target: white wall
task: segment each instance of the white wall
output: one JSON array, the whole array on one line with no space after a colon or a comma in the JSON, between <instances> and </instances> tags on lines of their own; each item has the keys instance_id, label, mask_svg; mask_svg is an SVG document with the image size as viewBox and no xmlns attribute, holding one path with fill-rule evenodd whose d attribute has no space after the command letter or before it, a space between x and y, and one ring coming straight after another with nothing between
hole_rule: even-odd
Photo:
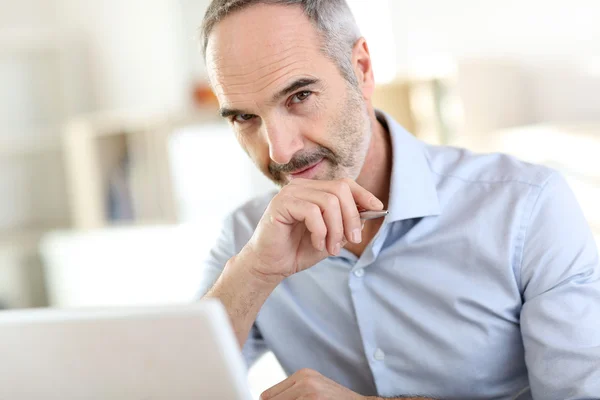
<instances>
[{"instance_id":1,"label":"white wall","mask_svg":"<svg viewBox=\"0 0 600 400\"><path fill-rule=\"evenodd\" d=\"M5 29L13 27L22 27L23 25L32 26L45 26L54 23L58 18L56 7L56 0L0 0L0 29Z\"/></svg>"},{"instance_id":2,"label":"white wall","mask_svg":"<svg viewBox=\"0 0 600 400\"><path fill-rule=\"evenodd\" d=\"M65 27L79 32L88 40L92 69L92 76L96 109L138 109L169 110L176 109L186 104L190 89L186 87L187 83L185 57L182 49L181 12L178 2L173 0L57 0L60 4L60 13Z\"/></svg>"},{"instance_id":3,"label":"white wall","mask_svg":"<svg viewBox=\"0 0 600 400\"><path fill-rule=\"evenodd\" d=\"M211 0L179 0L182 12L182 44L184 48L186 59L187 73L191 81L205 79L206 77L206 69L201 54L201 50L199 38L199 29L206 10Z\"/></svg>"},{"instance_id":4,"label":"white wall","mask_svg":"<svg viewBox=\"0 0 600 400\"><path fill-rule=\"evenodd\" d=\"M596 121L600 119L600 3L595 0L515 0L493 1L467 0L422 0L418 1L390 0L390 5L394 23L395 51L400 73L439 74L453 73L458 68L462 94L466 95L471 114L466 116L468 129L480 134L484 130L537 122L567 122ZM486 64L479 70L475 64Z\"/></svg>"},{"instance_id":5,"label":"white wall","mask_svg":"<svg viewBox=\"0 0 600 400\"><path fill-rule=\"evenodd\" d=\"M98 109L171 109L180 107L188 102L189 65L188 55L184 52L185 40L180 2L174 0L0 0L0 33L9 30L43 30L50 27L64 31L73 31L87 42L93 94L90 105ZM206 0L197 0L194 6L204 10Z\"/></svg>"},{"instance_id":6,"label":"white wall","mask_svg":"<svg viewBox=\"0 0 600 400\"><path fill-rule=\"evenodd\" d=\"M532 91L534 96L533 101L534 106L533 111L534 118L538 121L576 123L588 121L600 121L600 65L595 66L591 63L579 64L565 61L561 62L557 62L534 66L529 68ZM596 48L600 48L599 42Z\"/></svg>"},{"instance_id":7,"label":"white wall","mask_svg":"<svg viewBox=\"0 0 600 400\"><path fill-rule=\"evenodd\" d=\"M370 42L377 76L386 80L392 70L397 69L401 74L418 72L422 74L433 73L445 73L454 68L456 59L483 58L513 58L520 62L533 62L544 65L541 78L556 76L549 66L583 76L591 72L600 75L600 25L597 21L600 16L600 2L595 0L516 0L494 1L466 0L372 0L348 0L365 35ZM196 44L197 32L209 0L180 0L183 11L183 38L189 75L205 77L205 70ZM554 65L568 61L576 66ZM546 91L539 97L543 102L549 93ZM547 80L543 79L533 85L545 85ZM555 91L569 91L564 88L557 88L554 83Z\"/></svg>"},{"instance_id":8,"label":"white wall","mask_svg":"<svg viewBox=\"0 0 600 400\"><path fill-rule=\"evenodd\" d=\"M95 85L94 103L99 108L173 108L186 103L191 80L206 75L196 42L198 28L209 0L21 0L0 0L0 26L24 24L33 25L64 22L63 26L77 29L91 41L90 54ZM580 60L584 68L596 70L600 75L600 24L596 22L600 14L600 2L593 0L516 0L494 1L462 0L377 0L389 4L395 42L394 55L389 60L397 60L399 71L404 72L414 67L444 69L448 60L455 57L510 56L521 60L542 59L552 62L572 57ZM387 17L387 12L375 8L369 1L371 20L377 21ZM361 0L350 0L356 9L363 9ZM365 15L362 11L358 21L364 26ZM370 34L367 26L366 32L375 42L377 34Z\"/></svg>"},{"instance_id":9,"label":"white wall","mask_svg":"<svg viewBox=\"0 0 600 400\"><path fill-rule=\"evenodd\" d=\"M47 33L59 23L55 0L26 0L20 1L0 0L0 93L0 192L4 194L0 200L0 232L6 232L13 237L18 230L39 229L44 226L63 225L68 218L64 196L64 180L60 179L62 172L61 160L58 151L58 126L66 110L63 103L59 75L60 56L53 47L43 43L48 37ZM36 36L35 32L45 32Z\"/></svg>"},{"instance_id":10,"label":"white wall","mask_svg":"<svg viewBox=\"0 0 600 400\"><path fill-rule=\"evenodd\" d=\"M600 2L593 0L514 0L492 1L468 0L421 0L417 1L401 0L391 0L390 4L393 17L399 63L401 67L415 63L424 58L451 56L458 57L513 56L519 58L530 58L563 59L567 57L587 58L593 55L600 56L600 25L598 21L600 14Z\"/></svg>"}]
</instances>

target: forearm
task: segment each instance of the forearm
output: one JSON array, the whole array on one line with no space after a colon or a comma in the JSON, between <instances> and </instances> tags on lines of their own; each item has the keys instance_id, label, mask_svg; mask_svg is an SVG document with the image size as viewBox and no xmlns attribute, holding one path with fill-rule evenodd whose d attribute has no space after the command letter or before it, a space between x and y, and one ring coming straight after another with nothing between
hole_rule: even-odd
<instances>
[{"instance_id":1,"label":"forearm","mask_svg":"<svg viewBox=\"0 0 600 400\"><path fill-rule=\"evenodd\" d=\"M435 399L423 397L401 397L391 398L373 397L368 397L364 400L437 400Z\"/></svg>"},{"instance_id":2,"label":"forearm","mask_svg":"<svg viewBox=\"0 0 600 400\"><path fill-rule=\"evenodd\" d=\"M248 262L252 262L239 255L230 259L227 263L221 275L214 285L202 299L207 299L211 298L220 300L224 306L229 316L235 334L242 348L246 340L259 311L268 297L278 284L280 282L263 280L251 273L248 267Z\"/></svg>"}]
</instances>

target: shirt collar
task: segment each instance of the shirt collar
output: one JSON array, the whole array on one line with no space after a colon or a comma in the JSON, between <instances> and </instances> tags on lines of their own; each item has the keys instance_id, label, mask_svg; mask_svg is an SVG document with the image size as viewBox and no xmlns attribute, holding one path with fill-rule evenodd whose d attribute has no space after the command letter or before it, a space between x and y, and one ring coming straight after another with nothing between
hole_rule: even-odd
<instances>
[{"instance_id":1,"label":"shirt collar","mask_svg":"<svg viewBox=\"0 0 600 400\"><path fill-rule=\"evenodd\" d=\"M393 157L389 201L388 207L389 213L387 218L388 222L398 221L428 216L439 215L441 211L436 187L429 164L424 144L408 132L389 115L381 111L377 111L378 120L386 125L391 139Z\"/></svg>"}]
</instances>

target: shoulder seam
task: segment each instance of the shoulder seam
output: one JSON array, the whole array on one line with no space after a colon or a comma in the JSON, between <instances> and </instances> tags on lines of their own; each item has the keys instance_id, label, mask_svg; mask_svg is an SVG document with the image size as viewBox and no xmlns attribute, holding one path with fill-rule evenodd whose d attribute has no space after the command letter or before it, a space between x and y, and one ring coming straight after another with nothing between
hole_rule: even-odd
<instances>
[{"instance_id":1,"label":"shoulder seam","mask_svg":"<svg viewBox=\"0 0 600 400\"><path fill-rule=\"evenodd\" d=\"M536 196L532 197L529 193L530 198L528 200L522 216L518 234L515 240L514 251L514 260L515 276L521 295L525 291L522 282L522 265L524 254L525 241L528 233L535 208L539 201L544 190L552 178L558 175L557 171L552 171L546 178L544 182L540 185Z\"/></svg>"},{"instance_id":2,"label":"shoulder seam","mask_svg":"<svg viewBox=\"0 0 600 400\"><path fill-rule=\"evenodd\" d=\"M543 188L551 176L553 176L555 172L552 169L545 167L548 173L545 179L540 183L535 183L523 180L518 178L510 179L486 180L481 180L469 179L459 176L451 174L442 173L433 169L430 161L429 163L431 172L439 176L443 177L454 178L467 183L495 184L496 183L518 183L539 188ZM540 177L541 173L539 171L536 173L536 177Z\"/></svg>"},{"instance_id":3,"label":"shoulder seam","mask_svg":"<svg viewBox=\"0 0 600 400\"><path fill-rule=\"evenodd\" d=\"M518 179L519 178L513 179L487 180L478 180L468 179L458 176L450 174L444 174L436 171L432 169L431 172L439 176L453 178L460 180L467 183L495 184L496 183L517 183L539 188L542 188L545 184L544 182L540 183L534 183ZM552 176L552 173L548 174Z\"/></svg>"}]
</instances>

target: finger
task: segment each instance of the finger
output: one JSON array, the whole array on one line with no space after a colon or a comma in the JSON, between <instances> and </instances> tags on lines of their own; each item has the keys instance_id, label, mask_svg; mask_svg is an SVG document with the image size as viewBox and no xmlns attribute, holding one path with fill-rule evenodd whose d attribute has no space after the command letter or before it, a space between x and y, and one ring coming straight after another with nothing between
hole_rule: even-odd
<instances>
[{"instance_id":1,"label":"finger","mask_svg":"<svg viewBox=\"0 0 600 400\"><path fill-rule=\"evenodd\" d=\"M304 368L298 371L288 378L287 380L291 382L291 386L288 381L285 385L283 385L284 381L278 389L282 389L272 397L269 397L269 400L296 400L296 399L306 395L315 395L321 391L323 383L328 380L316 371Z\"/></svg>"},{"instance_id":2,"label":"finger","mask_svg":"<svg viewBox=\"0 0 600 400\"><path fill-rule=\"evenodd\" d=\"M328 231L327 225L324 219L324 215L318 205L314 203L297 197L287 196L284 200L284 208L289 215L283 217L286 219L291 219L295 221L303 222L311 234L311 240L313 247L319 251L323 251L325 248Z\"/></svg>"},{"instance_id":3,"label":"finger","mask_svg":"<svg viewBox=\"0 0 600 400\"><path fill-rule=\"evenodd\" d=\"M324 191L306 187L298 187L290 190L290 194L295 197L318 205L322 213L323 219L327 227L327 246L328 252L332 255L338 255L343 243L345 230L344 226L346 222L343 218L343 214L341 208L340 199L334 194Z\"/></svg>"},{"instance_id":4,"label":"finger","mask_svg":"<svg viewBox=\"0 0 600 400\"><path fill-rule=\"evenodd\" d=\"M345 182L339 180L331 189L340 200L341 209L344 226L344 230L345 238L354 243L360 243L362 240L362 233L360 216L358 212L357 206L349 185Z\"/></svg>"},{"instance_id":5,"label":"finger","mask_svg":"<svg viewBox=\"0 0 600 400\"><path fill-rule=\"evenodd\" d=\"M293 375L286 379L276 385L265 391L260 395L260 400L271 400L275 397L283 393L294 385L296 381L296 377Z\"/></svg>"},{"instance_id":6,"label":"finger","mask_svg":"<svg viewBox=\"0 0 600 400\"><path fill-rule=\"evenodd\" d=\"M339 208L341 226L330 226L327 220L329 236L335 236L333 240L336 245L340 243L341 248L346 244L341 242L345 237L354 243L360 243L362 240L360 216L354 199L348 185L341 181L330 182L326 188L319 190L306 188L298 189L298 192L302 191L310 190L316 193L321 193L319 206L327 199L327 206L331 205L331 210L336 213ZM336 229L335 234L336 235L332 235L332 229ZM315 194L316 201L318 200ZM340 229L339 233L337 229Z\"/></svg>"},{"instance_id":7,"label":"finger","mask_svg":"<svg viewBox=\"0 0 600 400\"><path fill-rule=\"evenodd\" d=\"M348 185L357 206L369 210L380 210L384 208L383 204L377 197L354 181L354 180L348 178L340 180ZM305 185L309 187L313 187L318 189L325 190L331 187L332 182L340 182L338 181L310 180L306 179L294 179L290 184L301 185Z\"/></svg>"},{"instance_id":8,"label":"finger","mask_svg":"<svg viewBox=\"0 0 600 400\"><path fill-rule=\"evenodd\" d=\"M353 180L348 178L341 180L347 184L350 190L357 205L363 207L368 210L381 210L384 208L384 204L376 196Z\"/></svg>"},{"instance_id":9,"label":"finger","mask_svg":"<svg viewBox=\"0 0 600 400\"><path fill-rule=\"evenodd\" d=\"M314 397L318 392L318 390L310 390L314 388L304 382L295 382L292 386L286 389L282 392L271 398L268 400L296 400L300 398L304 398L311 395Z\"/></svg>"},{"instance_id":10,"label":"finger","mask_svg":"<svg viewBox=\"0 0 600 400\"><path fill-rule=\"evenodd\" d=\"M345 237L350 241L354 243L358 243L362 242L362 222L357 208L366 209L362 204L370 204L369 208L383 208L383 204L370 193L355 182L349 179L346 180L328 181L308 181L302 182L302 185L296 185L296 188L313 188L333 194L339 199L341 208L344 233ZM362 200L361 196L367 196Z\"/></svg>"}]
</instances>

